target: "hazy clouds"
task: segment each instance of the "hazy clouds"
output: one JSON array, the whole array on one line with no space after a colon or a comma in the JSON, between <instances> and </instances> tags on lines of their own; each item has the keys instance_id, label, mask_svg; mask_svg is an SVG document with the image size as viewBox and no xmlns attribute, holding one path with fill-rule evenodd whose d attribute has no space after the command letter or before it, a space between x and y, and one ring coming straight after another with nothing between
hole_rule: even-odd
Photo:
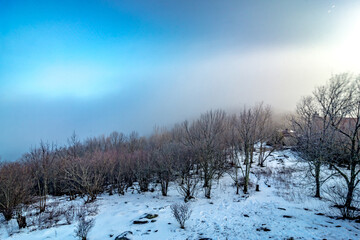
<instances>
[{"instance_id":1,"label":"hazy clouds","mask_svg":"<svg viewBox=\"0 0 360 240\"><path fill-rule=\"evenodd\" d=\"M279 111L291 111L302 95L309 94L315 86L322 84L334 73L345 71L360 72L360 65L357 60L360 53L360 48L357 44L360 40L360 9L357 1L276 1L260 1L248 3L233 1L170 1L106 1L101 3L93 1L65 1L62 5L41 1L37 6L25 1L13 1L17 3L4 3L0 14L0 155L9 160L16 158L43 139L61 144L75 131L83 138L109 133L114 130L128 132L136 130L143 134L150 133L154 125L171 125L176 122L195 117L206 110L217 108L236 110L244 105L264 101Z\"/></svg>"}]
</instances>

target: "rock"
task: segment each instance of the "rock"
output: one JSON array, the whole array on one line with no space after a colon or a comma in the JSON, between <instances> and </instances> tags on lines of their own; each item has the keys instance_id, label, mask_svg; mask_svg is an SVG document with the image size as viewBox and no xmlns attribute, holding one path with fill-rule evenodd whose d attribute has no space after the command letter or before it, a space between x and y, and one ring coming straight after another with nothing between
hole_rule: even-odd
<instances>
[{"instance_id":1,"label":"rock","mask_svg":"<svg viewBox=\"0 0 360 240\"><path fill-rule=\"evenodd\" d=\"M136 220L132 222L134 223L132 224L146 224L149 222L145 220L144 221L140 220Z\"/></svg>"},{"instance_id":2,"label":"rock","mask_svg":"<svg viewBox=\"0 0 360 240\"><path fill-rule=\"evenodd\" d=\"M129 240L131 239L126 236L130 235L134 234L130 231L125 231L127 232L124 232L116 237L115 240Z\"/></svg>"},{"instance_id":3,"label":"rock","mask_svg":"<svg viewBox=\"0 0 360 240\"><path fill-rule=\"evenodd\" d=\"M130 240L130 238L124 237L116 237L115 240Z\"/></svg>"},{"instance_id":4,"label":"rock","mask_svg":"<svg viewBox=\"0 0 360 240\"><path fill-rule=\"evenodd\" d=\"M157 221L154 219L150 221L152 222L150 223L153 223Z\"/></svg>"},{"instance_id":5,"label":"rock","mask_svg":"<svg viewBox=\"0 0 360 240\"><path fill-rule=\"evenodd\" d=\"M317 215L322 216L326 215L323 213L314 213Z\"/></svg>"},{"instance_id":6,"label":"rock","mask_svg":"<svg viewBox=\"0 0 360 240\"><path fill-rule=\"evenodd\" d=\"M199 238L199 240L213 240L210 238Z\"/></svg>"},{"instance_id":7,"label":"rock","mask_svg":"<svg viewBox=\"0 0 360 240\"><path fill-rule=\"evenodd\" d=\"M265 231L266 232L271 231L269 228L265 227L261 227L256 229L258 231Z\"/></svg>"},{"instance_id":8,"label":"rock","mask_svg":"<svg viewBox=\"0 0 360 240\"><path fill-rule=\"evenodd\" d=\"M143 218L149 219L153 219L158 217L158 214L146 214Z\"/></svg>"}]
</instances>

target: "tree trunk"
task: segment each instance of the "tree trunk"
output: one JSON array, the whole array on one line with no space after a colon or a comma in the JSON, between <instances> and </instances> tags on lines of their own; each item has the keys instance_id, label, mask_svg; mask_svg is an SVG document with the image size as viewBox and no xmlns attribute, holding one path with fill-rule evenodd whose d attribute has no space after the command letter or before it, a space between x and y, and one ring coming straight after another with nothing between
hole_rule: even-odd
<instances>
[{"instance_id":1,"label":"tree trunk","mask_svg":"<svg viewBox=\"0 0 360 240\"><path fill-rule=\"evenodd\" d=\"M161 183L161 188L162 194L163 196L167 196L168 185L168 181L166 180L162 180Z\"/></svg>"},{"instance_id":2,"label":"tree trunk","mask_svg":"<svg viewBox=\"0 0 360 240\"><path fill-rule=\"evenodd\" d=\"M245 151L245 169L244 184L244 188L243 190L244 194L247 194L248 192L249 176L250 172L250 164L249 153L249 149L248 147Z\"/></svg>"},{"instance_id":3,"label":"tree trunk","mask_svg":"<svg viewBox=\"0 0 360 240\"><path fill-rule=\"evenodd\" d=\"M10 221L12 218L13 214L13 210L11 209L6 209L2 211L2 213L6 221Z\"/></svg>"},{"instance_id":4,"label":"tree trunk","mask_svg":"<svg viewBox=\"0 0 360 240\"><path fill-rule=\"evenodd\" d=\"M350 211L352 207L353 195L355 188L355 183L356 177L355 173L356 167L356 162L353 160L352 159L351 166L351 171L350 180L348 183L348 190L346 198L346 201L344 206L346 211L346 216L344 217L350 217Z\"/></svg>"},{"instance_id":5,"label":"tree trunk","mask_svg":"<svg viewBox=\"0 0 360 240\"><path fill-rule=\"evenodd\" d=\"M211 180L206 180L205 185L204 183L205 193L205 197L209 199L211 198L211 186L212 188L211 184Z\"/></svg>"},{"instance_id":6,"label":"tree trunk","mask_svg":"<svg viewBox=\"0 0 360 240\"><path fill-rule=\"evenodd\" d=\"M351 208L351 204L353 199L354 185L353 181L350 181L349 185L348 186L348 191L347 193L345 205L346 209L350 209Z\"/></svg>"},{"instance_id":7,"label":"tree trunk","mask_svg":"<svg viewBox=\"0 0 360 240\"><path fill-rule=\"evenodd\" d=\"M239 192L239 182L237 179L236 184L236 193L238 196Z\"/></svg>"},{"instance_id":8,"label":"tree trunk","mask_svg":"<svg viewBox=\"0 0 360 240\"><path fill-rule=\"evenodd\" d=\"M316 159L315 166L315 174L316 190L315 197L317 198L321 198L320 191L321 184L320 183L320 175L321 165L319 161L317 160Z\"/></svg>"},{"instance_id":9,"label":"tree trunk","mask_svg":"<svg viewBox=\"0 0 360 240\"><path fill-rule=\"evenodd\" d=\"M263 162L264 154L263 143L261 142L259 150L258 165L259 166L263 167Z\"/></svg>"}]
</instances>

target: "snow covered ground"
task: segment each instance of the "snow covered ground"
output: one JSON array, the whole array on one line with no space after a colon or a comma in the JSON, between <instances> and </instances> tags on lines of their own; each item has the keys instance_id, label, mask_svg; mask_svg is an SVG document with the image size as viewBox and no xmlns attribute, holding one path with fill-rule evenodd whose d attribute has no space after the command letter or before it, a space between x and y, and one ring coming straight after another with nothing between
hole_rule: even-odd
<instances>
[{"instance_id":1,"label":"snow covered ground","mask_svg":"<svg viewBox=\"0 0 360 240\"><path fill-rule=\"evenodd\" d=\"M128 192L123 196L102 194L93 205L98 205L98 212L94 214L95 224L88 235L88 239L93 240L115 239L118 235L130 230L132 234L126 234L129 239L226 239L360 239L360 224L353 221L343 220L328 217L338 214L328 206L332 203L312 198L311 185L304 173L305 164L298 164L290 150L279 152L275 152L267 161L267 168L271 170L272 174L259 178L260 192L251 191L249 195L236 195L232 180L228 174L215 183L211 199L204 198L202 190L198 191L197 198L190 202L192 213L191 217L185 224L186 229L180 229L178 224L171 214L170 205L184 201L178 193L175 184L171 184L168 197L163 197L159 191L144 193ZM12 220L8 225L3 222L0 227L0 239L36 240L41 239L77 239L74 234L76 220L69 226L64 220L59 222L58 226L40 230L31 227L20 231L16 230L16 221ZM133 224L133 220L137 220L149 213L158 215L153 222L137 225ZM55 198L54 201L60 201L60 205L79 204L82 200L68 201L63 198ZM255 175L251 175L252 181L256 182ZM257 171L258 167L254 167L253 172ZM27 216L29 222L31 217ZM254 184L251 189L255 188Z\"/></svg>"}]
</instances>

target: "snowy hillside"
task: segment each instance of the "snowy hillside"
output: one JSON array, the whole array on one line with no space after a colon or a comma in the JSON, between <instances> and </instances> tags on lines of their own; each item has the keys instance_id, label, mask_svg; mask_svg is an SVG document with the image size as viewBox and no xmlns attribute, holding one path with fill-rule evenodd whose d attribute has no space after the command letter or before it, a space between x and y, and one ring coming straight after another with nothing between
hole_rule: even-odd
<instances>
[{"instance_id":1,"label":"snowy hillside","mask_svg":"<svg viewBox=\"0 0 360 240\"><path fill-rule=\"evenodd\" d=\"M183 202L183 198L179 195L175 183L171 183L168 197L161 196L161 192L157 190L153 192L139 193L135 190L130 189L124 196L104 194L100 196L96 202L87 206L90 212L90 217L95 219L94 227L89 232L88 239L93 240L112 240L123 233L129 239L360 239L360 224L353 221L337 219L333 217L338 214L335 209L329 208L330 203L324 200L319 200L312 197L312 186L304 173L307 164L299 164L293 154L289 150L273 153L266 163L266 174L253 174L261 169L254 165L251 177L252 185L250 195L241 194L236 196L232 178L226 174L215 184L211 199L205 199L200 188L197 193L197 198L190 201L192 212L191 218L185 223L185 229L180 229L178 224L172 215L170 206L175 203ZM39 229L33 224L40 219L30 208L26 214L29 227L24 230L18 231L16 220L12 219L8 225L1 218L0 239L36 240L41 239L76 239L74 232L77 223L73 219L71 224L67 224L67 219L61 218L54 223L54 227ZM52 198L52 204L59 209L68 209L64 207L72 204L74 210L82 204L82 200L69 201L64 197ZM260 185L260 192L255 192L255 184L257 180ZM137 220L142 220L144 224L133 224ZM150 219L144 218L148 213L153 215ZM256 176L260 176L258 180Z\"/></svg>"}]
</instances>

